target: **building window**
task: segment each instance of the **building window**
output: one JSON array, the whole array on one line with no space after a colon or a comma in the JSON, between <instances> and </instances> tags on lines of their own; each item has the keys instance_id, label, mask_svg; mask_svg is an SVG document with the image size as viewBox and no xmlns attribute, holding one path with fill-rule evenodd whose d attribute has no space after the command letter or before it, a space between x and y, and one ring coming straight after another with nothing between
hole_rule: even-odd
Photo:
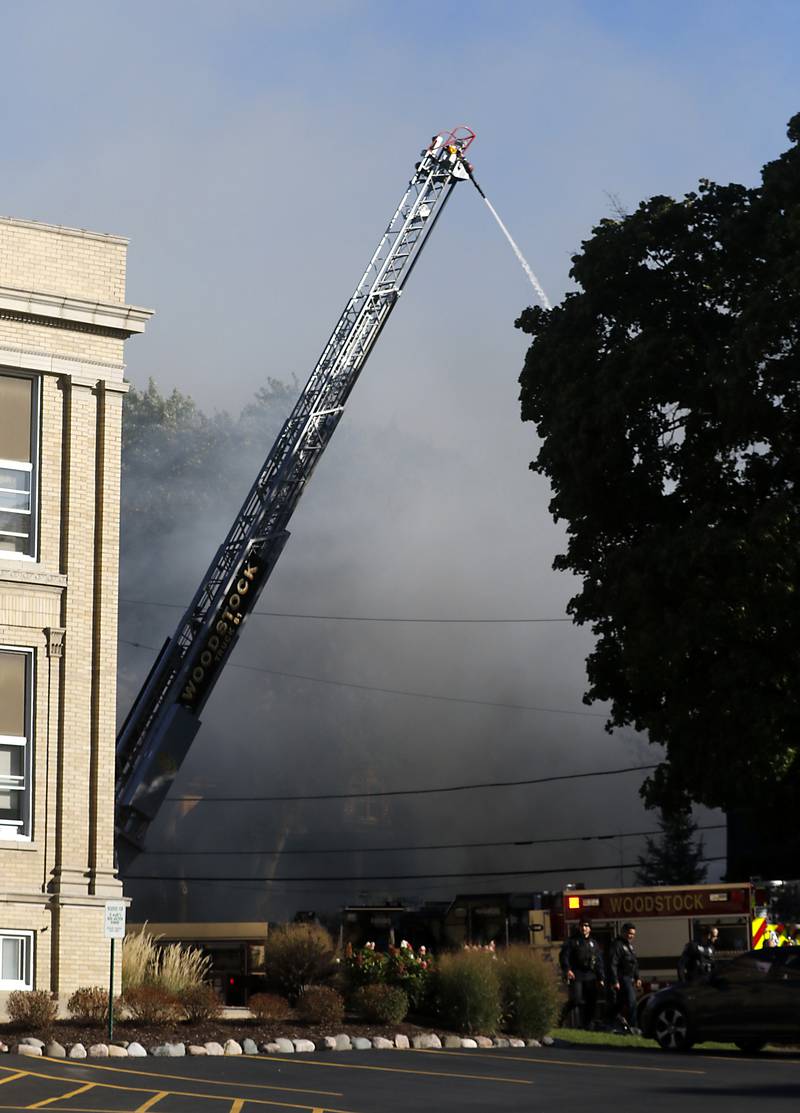
<instances>
[{"instance_id":1,"label":"building window","mask_svg":"<svg viewBox=\"0 0 800 1113\"><path fill-rule=\"evenodd\" d=\"M26 931L8 931L0 929L0 989L5 990L21 989L26 990L32 989L32 967L33 933Z\"/></svg>"},{"instance_id":2,"label":"building window","mask_svg":"<svg viewBox=\"0 0 800 1113\"><path fill-rule=\"evenodd\" d=\"M0 652L0 838L30 838L31 794L31 708L32 652L2 648Z\"/></svg>"},{"instance_id":3,"label":"building window","mask_svg":"<svg viewBox=\"0 0 800 1113\"><path fill-rule=\"evenodd\" d=\"M31 558L35 557L37 422L38 380L32 377L0 372L0 557Z\"/></svg>"}]
</instances>

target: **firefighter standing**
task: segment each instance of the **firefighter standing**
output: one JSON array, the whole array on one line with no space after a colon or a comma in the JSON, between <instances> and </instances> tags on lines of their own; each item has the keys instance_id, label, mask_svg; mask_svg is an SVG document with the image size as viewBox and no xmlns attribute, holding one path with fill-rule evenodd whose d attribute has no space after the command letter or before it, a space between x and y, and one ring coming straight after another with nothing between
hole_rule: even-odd
<instances>
[{"instance_id":1,"label":"firefighter standing","mask_svg":"<svg viewBox=\"0 0 800 1113\"><path fill-rule=\"evenodd\" d=\"M618 1015L625 1027L634 1027L636 1019L636 1010L637 990L641 988L641 983L638 960L634 947L636 932L635 926L629 922L622 925L621 933L612 943L609 955L609 969L611 985L616 995L615 1003Z\"/></svg>"},{"instance_id":2,"label":"firefighter standing","mask_svg":"<svg viewBox=\"0 0 800 1113\"><path fill-rule=\"evenodd\" d=\"M701 942L691 941L686 944L678 964L678 979L683 982L693 982L709 978L713 972L715 956L715 948L719 934L718 927L704 927Z\"/></svg>"},{"instance_id":3,"label":"firefighter standing","mask_svg":"<svg viewBox=\"0 0 800 1113\"><path fill-rule=\"evenodd\" d=\"M602 954L598 944L591 937L591 923L583 918L579 923L578 934L569 939L562 947L559 960L561 969L569 988L569 999L567 1008L575 1012L582 1027L589 1028L594 1021L598 995L598 991L604 986L605 976Z\"/></svg>"}]
</instances>

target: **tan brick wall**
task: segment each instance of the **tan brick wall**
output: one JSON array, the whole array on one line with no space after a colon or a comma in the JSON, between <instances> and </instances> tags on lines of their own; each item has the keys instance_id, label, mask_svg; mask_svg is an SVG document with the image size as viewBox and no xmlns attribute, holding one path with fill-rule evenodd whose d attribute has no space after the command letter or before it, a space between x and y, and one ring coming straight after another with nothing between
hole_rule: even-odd
<instances>
[{"instance_id":1,"label":"tan brick wall","mask_svg":"<svg viewBox=\"0 0 800 1113\"><path fill-rule=\"evenodd\" d=\"M129 332L53 320L53 325L0 311L0 350L0 370L29 370L40 381L39 508L38 552L35 560L19 561L0 554L0 645L28 647L34 651L33 792L31 840L0 839L0 928L35 931L35 987L56 990L63 1002L76 987L108 981L109 943L103 937L104 900L121 898L121 887L113 868L113 776L114 768L119 520L123 343ZM0 288L123 304L125 286L125 240L0 217ZM0 991L0 1014L6 996Z\"/></svg>"},{"instance_id":2,"label":"tan brick wall","mask_svg":"<svg viewBox=\"0 0 800 1113\"><path fill-rule=\"evenodd\" d=\"M53 293L91 300L124 303L127 241L120 237L8 218L0 218L0 285L44 293Z\"/></svg>"}]
</instances>

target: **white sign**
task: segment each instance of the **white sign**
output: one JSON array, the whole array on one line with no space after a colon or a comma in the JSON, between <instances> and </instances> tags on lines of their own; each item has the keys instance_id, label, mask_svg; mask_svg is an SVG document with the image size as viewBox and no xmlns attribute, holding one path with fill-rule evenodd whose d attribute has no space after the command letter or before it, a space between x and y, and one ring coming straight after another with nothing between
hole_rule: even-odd
<instances>
[{"instance_id":1,"label":"white sign","mask_svg":"<svg viewBox=\"0 0 800 1113\"><path fill-rule=\"evenodd\" d=\"M124 902L107 902L105 905L105 911L104 934L106 939L123 939L125 935L126 906Z\"/></svg>"}]
</instances>

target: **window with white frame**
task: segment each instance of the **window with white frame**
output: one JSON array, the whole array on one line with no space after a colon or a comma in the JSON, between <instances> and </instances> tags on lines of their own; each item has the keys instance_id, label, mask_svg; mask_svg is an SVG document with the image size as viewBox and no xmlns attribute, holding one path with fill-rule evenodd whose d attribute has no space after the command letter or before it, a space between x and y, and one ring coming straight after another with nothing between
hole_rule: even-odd
<instances>
[{"instance_id":1,"label":"window with white frame","mask_svg":"<svg viewBox=\"0 0 800 1113\"><path fill-rule=\"evenodd\" d=\"M30 651L2 647L0 651L0 838L26 839L30 837L32 748L31 741L31 709L32 655Z\"/></svg>"},{"instance_id":2,"label":"window with white frame","mask_svg":"<svg viewBox=\"0 0 800 1113\"><path fill-rule=\"evenodd\" d=\"M33 949L33 931L8 931L0 928L0 990L32 989Z\"/></svg>"},{"instance_id":3,"label":"window with white frame","mask_svg":"<svg viewBox=\"0 0 800 1113\"><path fill-rule=\"evenodd\" d=\"M0 370L0 557L33 558L36 552L36 483L38 382L36 378Z\"/></svg>"}]
</instances>

